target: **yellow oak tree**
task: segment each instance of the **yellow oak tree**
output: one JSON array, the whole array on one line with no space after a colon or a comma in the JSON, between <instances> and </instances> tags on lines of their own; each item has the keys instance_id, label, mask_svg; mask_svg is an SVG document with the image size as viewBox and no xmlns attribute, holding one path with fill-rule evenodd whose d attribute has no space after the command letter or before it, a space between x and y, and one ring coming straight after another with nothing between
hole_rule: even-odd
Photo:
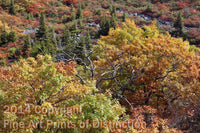
<instances>
[{"instance_id":1,"label":"yellow oak tree","mask_svg":"<svg viewBox=\"0 0 200 133\"><path fill-rule=\"evenodd\" d=\"M199 52L195 52L199 48L191 47L187 41L184 41L180 38L171 37L168 33L164 34L159 33L155 24L155 20L150 26L143 26L143 28L138 28L132 20L127 20L121 27L114 29L110 29L108 36L102 36L95 49L98 49L94 57L94 63L96 70L96 75L97 81L96 85L102 92L108 89L112 89L115 96L126 99L129 105L133 106L144 105L149 105L154 108L161 109L165 112L170 112L171 116L181 117L187 114L187 109L192 108L190 105L198 104L200 92L199 87L200 87L199 76L200 71ZM166 116L164 117L170 118L170 116Z\"/></svg>"}]
</instances>

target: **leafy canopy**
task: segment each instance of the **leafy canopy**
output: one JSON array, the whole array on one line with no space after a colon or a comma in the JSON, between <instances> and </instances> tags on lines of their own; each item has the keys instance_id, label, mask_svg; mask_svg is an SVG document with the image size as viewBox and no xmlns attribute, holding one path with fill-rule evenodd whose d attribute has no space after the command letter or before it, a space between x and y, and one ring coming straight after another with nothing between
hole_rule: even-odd
<instances>
[{"instance_id":1,"label":"leafy canopy","mask_svg":"<svg viewBox=\"0 0 200 133\"><path fill-rule=\"evenodd\" d=\"M155 106L161 105L163 107L168 107L170 102L175 105L173 102L174 100L186 104L187 98L197 99L199 92L199 79L200 65L198 53L191 49L188 41L184 41L180 38L173 38L168 33L165 35L159 33L154 21L152 25L139 28L135 25L134 21L128 20L120 27L115 29L111 28L108 36L102 36L98 43L99 50L96 55L94 56L97 74L96 73L97 83L97 87L102 90L112 88L117 96L125 94L129 95L134 99L133 103L140 104L149 104ZM98 60L95 56L98 54Z\"/></svg>"},{"instance_id":2,"label":"leafy canopy","mask_svg":"<svg viewBox=\"0 0 200 133\"><path fill-rule=\"evenodd\" d=\"M1 109L0 116L0 124L3 129L3 118L4 119L9 119L13 121L24 121L26 125L32 120L37 121L41 120L45 123L47 119L54 121L72 121L76 124L80 121L85 121L88 119L90 120L98 118L104 120L118 120L120 115L124 113L124 108L121 107L117 101L112 101L110 95L98 94L92 94L97 91L93 83L88 81L87 84L83 84L79 83L78 78L75 76L76 72L76 64L73 62L65 63L63 62L55 63L49 55L44 56L38 55L37 59L30 57L26 59L22 59L18 62L8 67L2 67L0 70L0 100L1 98L0 105ZM63 107L65 105L66 107L77 106L82 106L83 114L74 114L70 116L65 115L61 114L59 115L35 114L34 110L34 106L49 107ZM29 104L32 108L30 114L21 115L17 113L12 114L12 113L3 114L2 109L5 105L11 106L12 105L21 105L26 106L24 105ZM70 129L55 129L51 127L47 129L43 129L39 128L34 129L30 128L31 129L4 129L6 131L11 131L24 132L29 130L29 132L42 132L46 131L47 132L59 130L65 132L75 132L81 130L80 128ZM91 124L87 130L92 131ZM104 130L109 130L107 129L101 129Z\"/></svg>"}]
</instances>

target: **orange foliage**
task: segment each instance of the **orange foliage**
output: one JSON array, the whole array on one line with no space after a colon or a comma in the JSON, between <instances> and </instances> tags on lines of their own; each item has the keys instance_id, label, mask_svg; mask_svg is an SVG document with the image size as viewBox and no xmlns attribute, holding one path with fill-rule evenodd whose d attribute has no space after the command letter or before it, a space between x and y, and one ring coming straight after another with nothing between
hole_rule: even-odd
<instances>
[{"instance_id":1,"label":"orange foliage","mask_svg":"<svg viewBox=\"0 0 200 133\"><path fill-rule=\"evenodd\" d=\"M82 12L84 17L88 17L90 14L90 12L86 10L83 10Z\"/></svg>"}]
</instances>

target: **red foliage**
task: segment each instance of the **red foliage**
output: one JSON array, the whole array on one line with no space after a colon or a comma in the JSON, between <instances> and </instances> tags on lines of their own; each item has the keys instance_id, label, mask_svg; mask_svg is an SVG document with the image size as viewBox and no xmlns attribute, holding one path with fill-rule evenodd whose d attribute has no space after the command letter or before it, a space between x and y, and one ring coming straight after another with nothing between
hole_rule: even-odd
<instances>
[{"instance_id":1,"label":"red foliage","mask_svg":"<svg viewBox=\"0 0 200 133\"><path fill-rule=\"evenodd\" d=\"M178 9L182 9L186 7L187 5L188 4L182 1L177 1L176 4Z\"/></svg>"},{"instance_id":2,"label":"red foliage","mask_svg":"<svg viewBox=\"0 0 200 133\"><path fill-rule=\"evenodd\" d=\"M0 47L0 51L6 51L8 48L9 47Z\"/></svg>"},{"instance_id":3,"label":"red foliage","mask_svg":"<svg viewBox=\"0 0 200 133\"><path fill-rule=\"evenodd\" d=\"M191 38L193 38L200 39L200 34L197 29L192 29L192 27L189 33Z\"/></svg>"},{"instance_id":4,"label":"red foliage","mask_svg":"<svg viewBox=\"0 0 200 133\"><path fill-rule=\"evenodd\" d=\"M174 20L166 15L163 16L159 17L159 19L162 19L168 21L172 21Z\"/></svg>"},{"instance_id":5,"label":"red foliage","mask_svg":"<svg viewBox=\"0 0 200 133\"><path fill-rule=\"evenodd\" d=\"M10 48L13 47L17 47L17 43L15 42L11 43L10 41L8 44L9 49Z\"/></svg>"},{"instance_id":6,"label":"red foliage","mask_svg":"<svg viewBox=\"0 0 200 133\"><path fill-rule=\"evenodd\" d=\"M38 27L39 25L39 21L38 20L33 23L33 27Z\"/></svg>"},{"instance_id":7,"label":"red foliage","mask_svg":"<svg viewBox=\"0 0 200 133\"><path fill-rule=\"evenodd\" d=\"M186 26L189 26L189 27L198 27L199 26L199 22L197 22L198 21L198 18L190 18L191 20L184 20L184 23ZM191 21L192 20L192 21Z\"/></svg>"},{"instance_id":8,"label":"red foliage","mask_svg":"<svg viewBox=\"0 0 200 133\"><path fill-rule=\"evenodd\" d=\"M157 6L159 10L166 10L167 8L164 3L157 2Z\"/></svg>"},{"instance_id":9,"label":"red foliage","mask_svg":"<svg viewBox=\"0 0 200 133\"><path fill-rule=\"evenodd\" d=\"M35 2L35 3L30 4L27 10L27 11L32 13L35 14L38 12L40 12L40 13L44 11L45 4L44 6L44 4L39 2Z\"/></svg>"}]
</instances>

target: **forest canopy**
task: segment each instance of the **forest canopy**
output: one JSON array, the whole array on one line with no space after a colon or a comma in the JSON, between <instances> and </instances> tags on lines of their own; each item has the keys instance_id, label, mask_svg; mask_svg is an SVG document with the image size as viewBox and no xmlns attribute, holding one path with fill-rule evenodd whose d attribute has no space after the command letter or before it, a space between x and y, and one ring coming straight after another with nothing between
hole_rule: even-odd
<instances>
[{"instance_id":1,"label":"forest canopy","mask_svg":"<svg viewBox=\"0 0 200 133\"><path fill-rule=\"evenodd\" d=\"M27 132L33 133L37 132L68 133L136 133L140 132L145 133L156 132L189 133L200 132L200 56L199 58L200 34L200 10L199 1L195 0L180 1L150 0L133 1L113 0L108 1L102 0L95 1L87 0L33 0L29 1L25 0L0 0L0 132Z\"/></svg>"}]
</instances>

